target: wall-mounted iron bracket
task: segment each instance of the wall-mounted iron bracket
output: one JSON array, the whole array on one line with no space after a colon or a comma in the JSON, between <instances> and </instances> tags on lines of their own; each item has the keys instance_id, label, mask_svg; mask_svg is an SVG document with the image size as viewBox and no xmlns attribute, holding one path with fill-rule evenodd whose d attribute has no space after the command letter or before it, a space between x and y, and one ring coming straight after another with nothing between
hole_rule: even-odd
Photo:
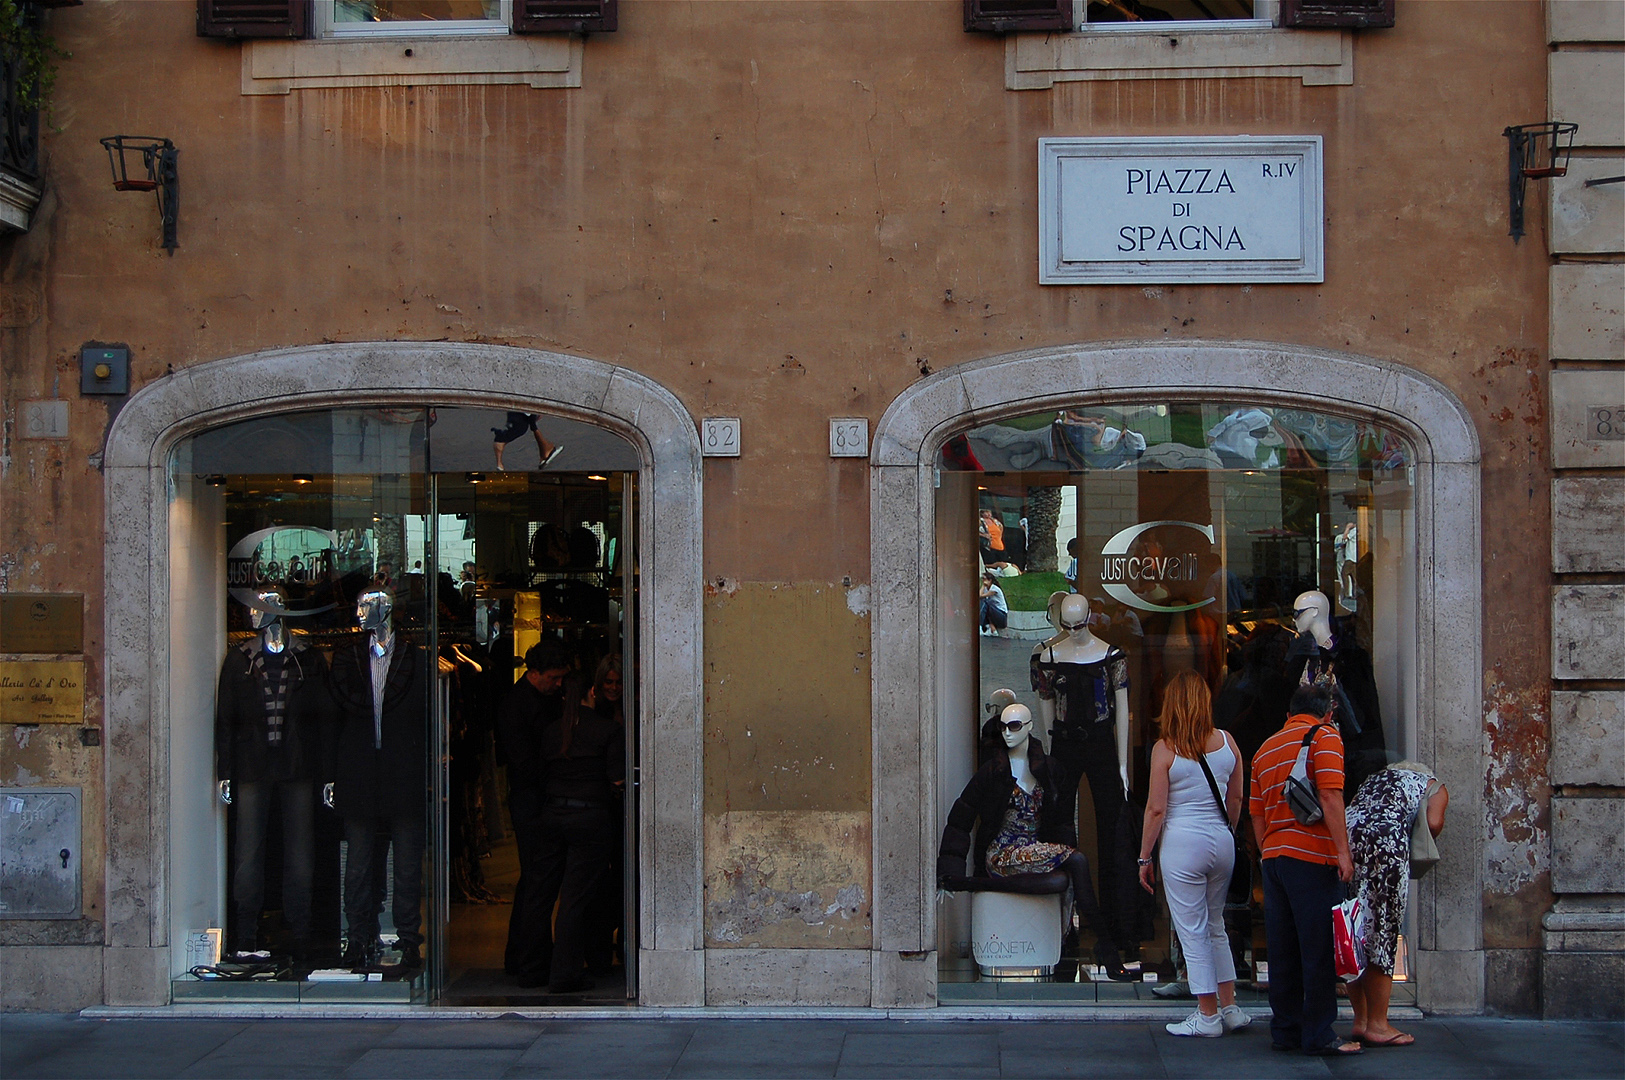
<instances>
[{"instance_id":1,"label":"wall-mounted iron bracket","mask_svg":"<svg viewBox=\"0 0 1625 1080\"><path fill-rule=\"evenodd\" d=\"M117 135L103 138L99 141L108 152L115 190L123 191L152 191L156 193L161 220L162 246L172 255L177 246L178 202L178 150L169 139L143 136ZM130 169L131 159L139 153L140 163L136 170Z\"/></svg>"},{"instance_id":2,"label":"wall-mounted iron bracket","mask_svg":"<svg viewBox=\"0 0 1625 1080\"><path fill-rule=\"evenodd\" d=\"M1525 233L1525 193L1527 180L1565 176L1578 124L1553 121L1510 126L1502 132L1509 141L1508 175L1510 208L1510 234L1516 243Z\"/></svg>"}]
</instances>

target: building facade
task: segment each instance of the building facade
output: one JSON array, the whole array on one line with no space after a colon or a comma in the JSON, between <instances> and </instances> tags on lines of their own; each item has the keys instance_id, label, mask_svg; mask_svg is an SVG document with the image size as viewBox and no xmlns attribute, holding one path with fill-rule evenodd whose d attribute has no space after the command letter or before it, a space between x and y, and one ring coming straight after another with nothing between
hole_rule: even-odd
<instances>
[{"instance_id":1,"label":"building facade","mask_svg":"<svg viewBox=\"0 0 1625 1080\"><path fill-rule=\"evenodd\" d=\"M938 896L937 848L947 808L969 775L988 689L1004 682L1028 702L1027 655L1049 633L1043 607L1005 578L1011 623L996 639L976 634L978 567L1007 563L1052 584L1079 538L1078 589L1136 635L1128 772L1139 795L1163 679L1194 665L1223 700L1290 623L1293 595L1319 590L1367 659L1380 753L1426 762L1452 791L1438 868L1414 885L1405 976L1423 1010L1619 1017L1625 886L1615 852L1625 785L1624 443L1625 275L1619 152L1625 144L1625 3L1032 5L1023 18L951 3L288 3L105 2L37 13L61 50L33 173L8 158L9 230L0 240L5 436L0 455L0 578L7 699L0 735L9 881L0 923L0 989L7 1009L184 1003L194 992L192 938L240 919L243 801L220 801L220 662L255 637L253 593L276 585L312 655L351 647L355 592L384 574L409 640L442 660L426 711L425 973L400 1000L456 1005L477 888L467 878L504 831L490 743L458 743L491 703L453 649L511 658L550 634L624 665L629 764L619 976L642 1005L973 1005L962 901ZM315 807L314 920L339 938L340 810ZM1528 175L1509 176L1508 127L1578 124L1562 176L1538 138ZM1138 950L1146 967L1167 961L1165 916ZM1023 552L974 531L984 511ZM1517 191L1526 235L1507 235Z\"/></svg>"}]
</instances>

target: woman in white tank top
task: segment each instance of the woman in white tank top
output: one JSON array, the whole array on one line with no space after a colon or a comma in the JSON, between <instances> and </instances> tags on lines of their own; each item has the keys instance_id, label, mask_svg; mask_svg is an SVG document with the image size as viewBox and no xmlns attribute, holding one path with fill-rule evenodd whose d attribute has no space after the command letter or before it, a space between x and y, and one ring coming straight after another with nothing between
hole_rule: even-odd
<instances>
[{"instance_id":1,"label":"woman in white tank top","mask_svg":"<svg viewBox=\"0 0 1625 1080\"><path fill-rule=\"evenodd\" d=\"M1232 830L1241 808L1242 778L1238 750L1228 733L1213 729L1209 688L1199 675L1187 670L1176 675L1165 688L1163 714L1159 720L1163 736L1152 749L1149 790L1139 862L1141 884L1152 892L1154 880L1151 853L1161 839L1161 863L1168 903L1185 959L1191 991L1197 996L1198 1009L1185 1020L1165 1027L1174 1035L1214 1037L1246 1026L1251 1020L1234 1002L1235 969L1223 922L1223 908L1236 854ZM1214 779L1211 785L1200 762L1205 762Z\"/></svg>"}]
</instances>

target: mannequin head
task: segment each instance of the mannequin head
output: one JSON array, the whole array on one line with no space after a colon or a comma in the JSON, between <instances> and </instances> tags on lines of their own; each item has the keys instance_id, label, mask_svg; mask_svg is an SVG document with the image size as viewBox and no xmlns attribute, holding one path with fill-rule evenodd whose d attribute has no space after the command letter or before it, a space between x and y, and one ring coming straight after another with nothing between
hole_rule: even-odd
<instances>
[{"instance_id":1,"label":"mannequin head","mask_svg":"<svg viewBox=\"0 0 1625 1080\"><path fill-rule=\"evenodd\" d=\"M1320 591L1307 591L1298 595L1294 602L1294 626L1300 634L1312 634L1319 640L1329 637L1330 631L1329 617L1331 609L1330 600Z\"/></svg>"},{"instance_id":2,"label":"mannequin head","mask_svg":"<svg viewBox=\"0 0 1625 1080\"><path fill-rule=\"evenodd\" d=\"M1008 707L1016 703L1017 699L1015 692L1007 688L1001 688L993 691L988 700L987 708L990 713L999 714Z\"/></svg>"},{"instance_id":3,"label":"mannequin head","mask_svg":"<svg viewBox=\"0 0 1625 1080\"><path fill-rule=\"evenodd\" d=\"M1025 706L1018 703L1007 706L1000 715L1000 725L1001 735L1008 749L1015 751L1023 748L1030 739L1032 730L1032 718L1030 710Z\"/></svg>"},{"instance_id":4,"label":"mannequin head","mask_svg":"<svg viewBox=\"0 0 1625 1080\"><path fill-rule=\"evenodd\" d=\"M286 609L286 597L280 586L258 590L255 595L255 602L249 605L249 621L252 629L261 630L279 622Z\"/></svg>"},{"instance_id":5,"label":"mannequin head","mask_svg":"<svg viewBox=\"0 0 1625 1080\"><path fill-rule=\"evenodd\" d=\"M1086 597L1081 594L1067 594L1060 602L1058 613L1058 624L1060 629L1069 633L1076 634L1086 630L1090 612L1089 603Z\"/></svg>"},{"instance_id":6,"label":"mannequin head","mask_svg":"<svg viewBox=\"0 0 1625 1080\"><path fill-rule=\"evenodd\" d=\"M362 593L357 602L356 616L360 628L387 636L390 628L390 620L394 599L393 593L386 588L374 587Z\"/></svg>"}]
</instances>

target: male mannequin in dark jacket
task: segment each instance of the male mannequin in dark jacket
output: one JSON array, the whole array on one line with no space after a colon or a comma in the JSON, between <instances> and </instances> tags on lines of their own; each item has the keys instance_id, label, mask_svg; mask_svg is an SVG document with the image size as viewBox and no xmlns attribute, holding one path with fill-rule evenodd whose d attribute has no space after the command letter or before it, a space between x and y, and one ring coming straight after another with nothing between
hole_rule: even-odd
<instances>
[{"instance_id":1,"label":"male mannequin in dark jacket","mask_svg":"<svg viewBox=\"0 0 1625 1080\"><path fill-rule=\"evenodd\" d=\"M311 946L311 892L314 864L315 787L327 778L323 771L332 721L326 667L319 653L291 636L283 622L284 598L278 590L259 592L250 610L250 624L260 634L227 651L222 667L216 705L215 744L219 793L223 802L234 805L232 893L234 905L229 951L250 952L258 947L258 924L264 905L266 842L273 797L281 804L283 862L281 908L295 954L303 955Z\"/></svg>"},{"instance_id":2,"label":"male mannequin in dark jacket","mask_svg":"<svg viewBox=\"0 0 1625 1080\"><path fill-rule=\"evenodd\" d=\"M405 968L420 964L423 936L420 927L427 793L427 677L425 651L394 633L390 618L394 595L378 587L363 594L358 602L357 620L369 634L334 650L331 681L339 716L334 765L333 807L342 815L348 848L344 885L344 905L349 934L344 963L352 967L371 965L378 954L378 900L383 884L375 879L375 845L381 829L394 847L393 916Z\"/></svg>"}]
</instances>

